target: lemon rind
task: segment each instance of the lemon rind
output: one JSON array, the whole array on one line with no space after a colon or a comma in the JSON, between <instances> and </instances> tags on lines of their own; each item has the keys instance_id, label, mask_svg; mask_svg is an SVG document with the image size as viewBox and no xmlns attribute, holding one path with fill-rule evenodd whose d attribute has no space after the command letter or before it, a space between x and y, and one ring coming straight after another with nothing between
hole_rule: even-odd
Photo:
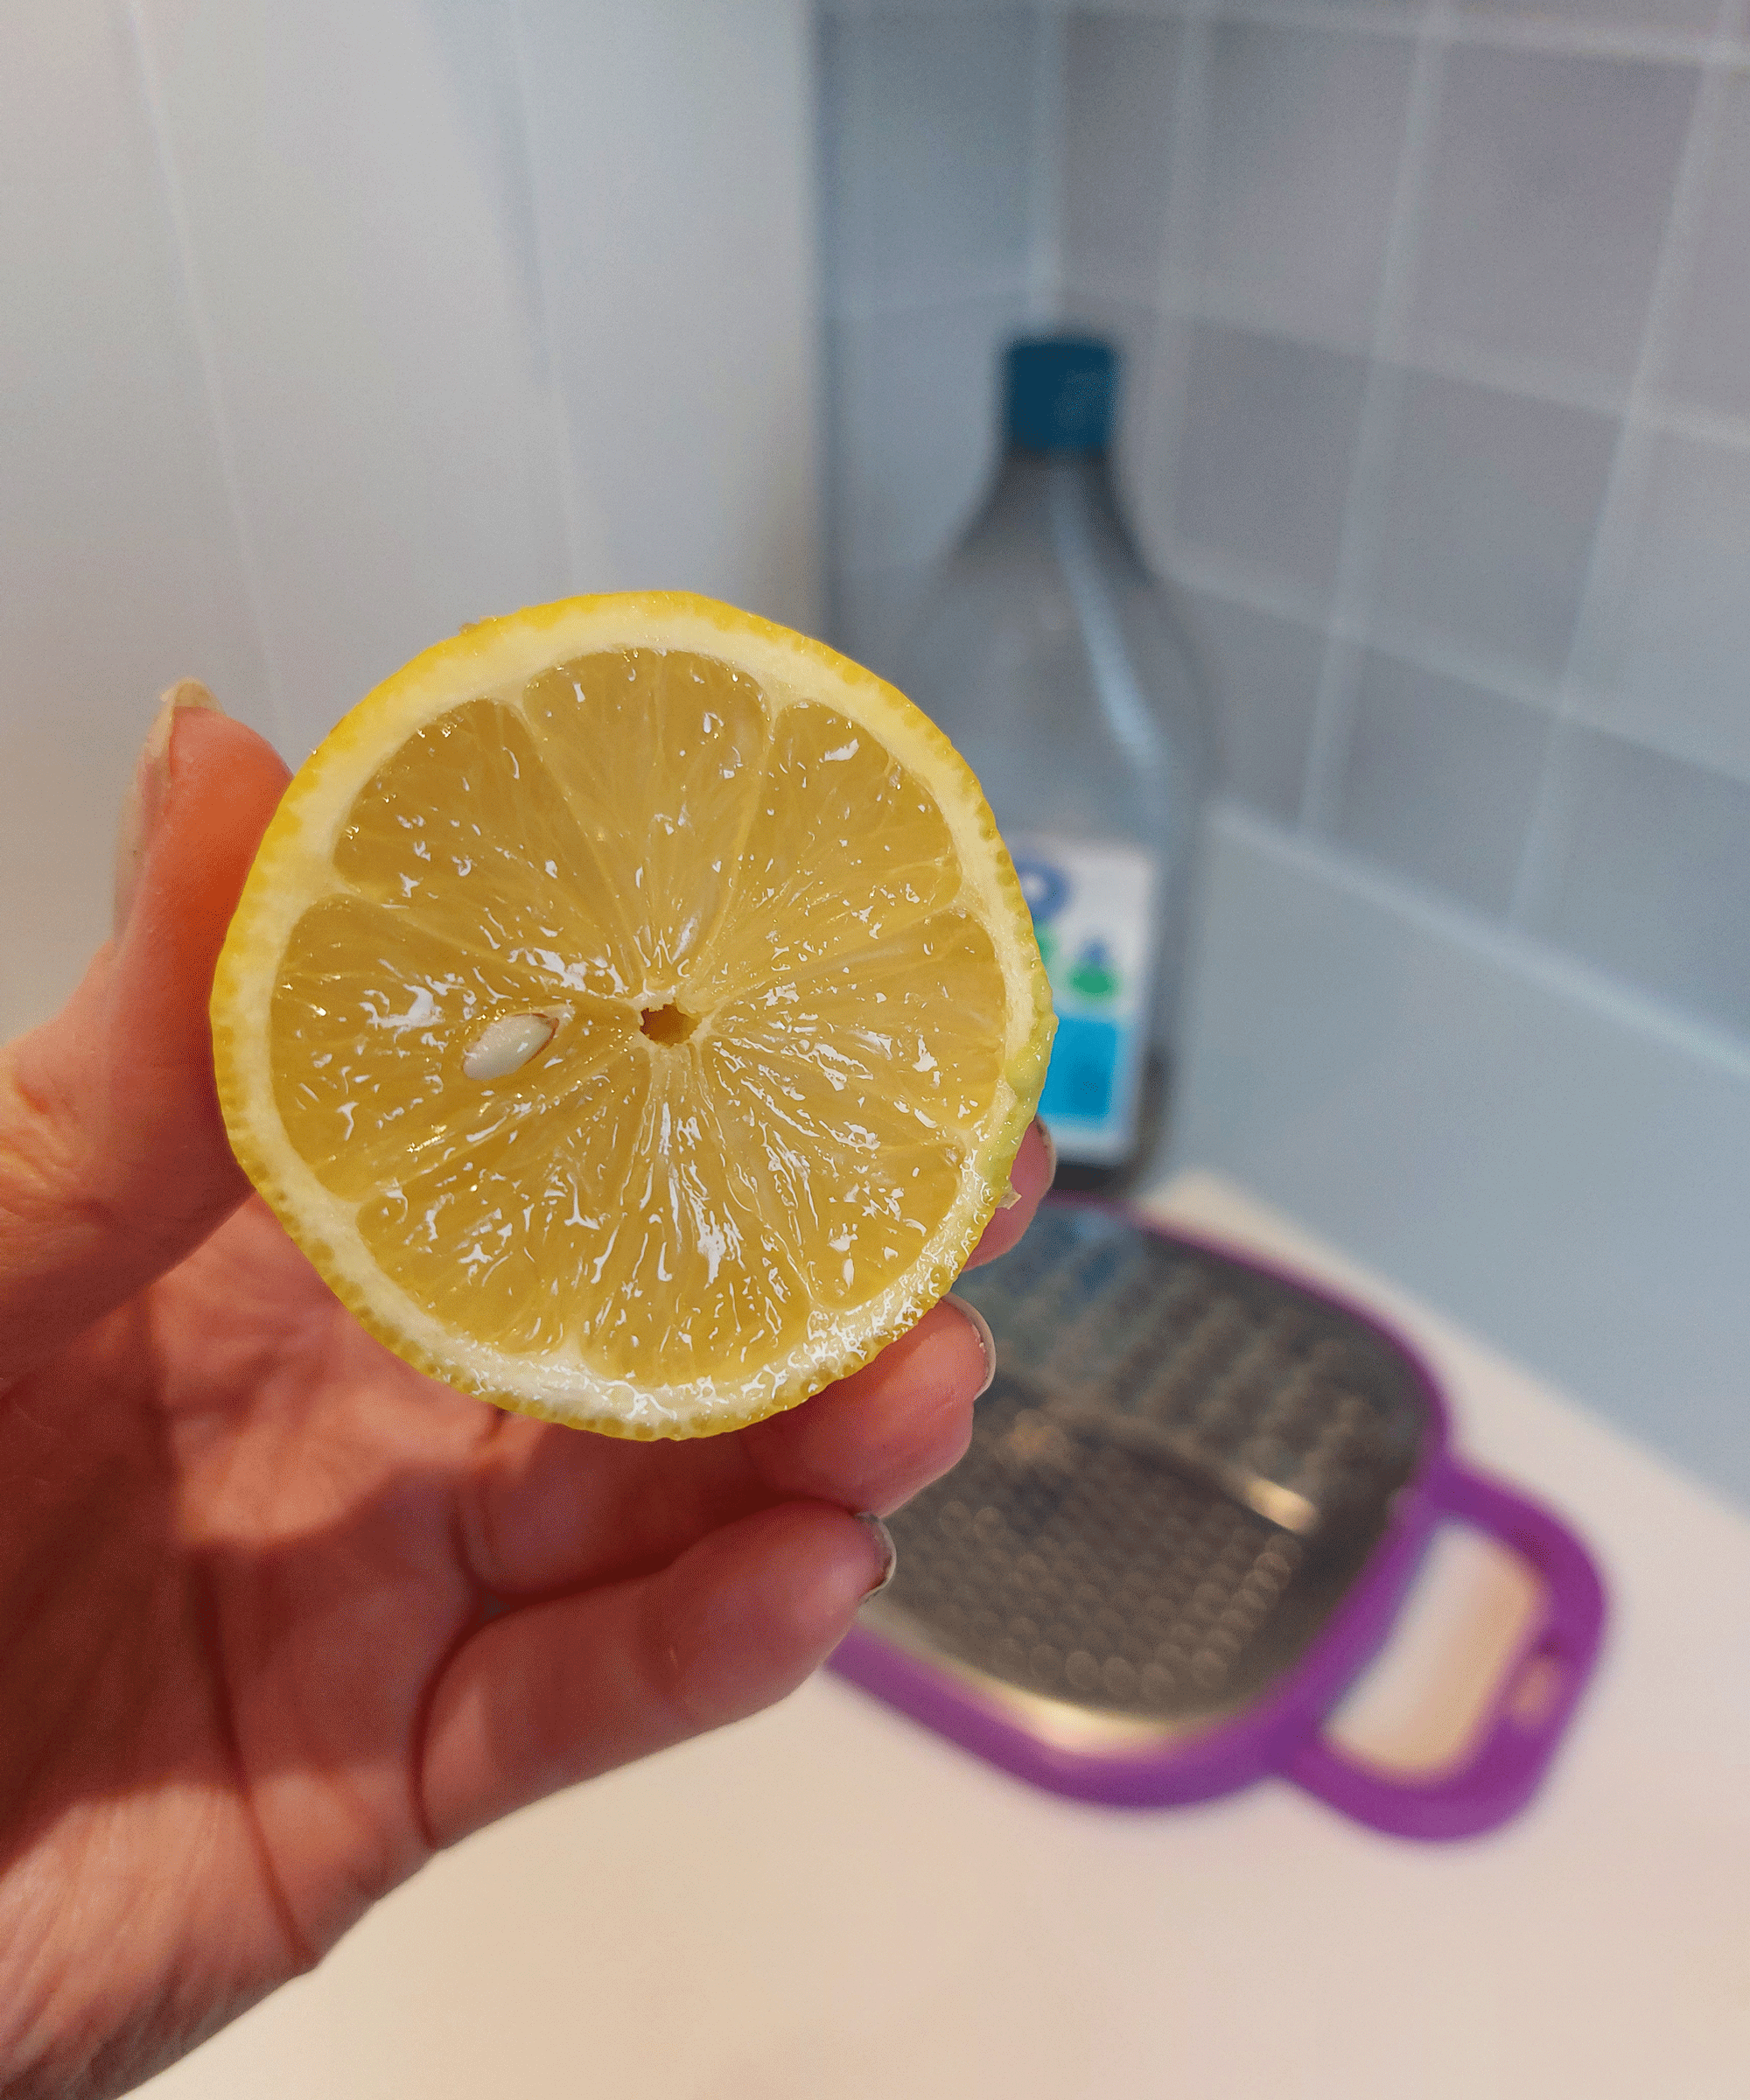
<instances>
[{"instance_id":1,"label":"lemon rind","mask_svg":"<svg viewBox=\"0 0 1750 2100\"><path fill-rule=\"evenodd\" d=\"M994 1212L1042 1087L1055 1021L1018 881L976 777L942 732L896 690L822 644L692 593L649 592L570 599L478 624L425 651L368 695L339 724L296 776L261 843L218 963L211 1004L220 1103L236 1157L283 1226L362 1326L421 1372L515 1412L634 1439L722 1433L793 1405L865 1364L947 1292ZM274 1095L269 1031L254 1018L267 1013L287 938L314 898L337 887L332 850L356 794L387 756L430 718L476 694L517 704L526 681L554 662L596 650L639 647L721 655L764 686L774 710L803 700L825 701L858 721L929 785L950 830L970 900L994 943L1009 998L1003 1076L963 1166L957 1197L913 1264L885 1292L847 1312L816 1308L797 1342L743 1378L719 1374L677 1385L644 1385L601 1372L569 1350L542 1355L501 1351L468 1337L414 1300L378 1268L356 1227L356 1209L322 1185L285 1135Z\"/></svg>"}]
</instances>

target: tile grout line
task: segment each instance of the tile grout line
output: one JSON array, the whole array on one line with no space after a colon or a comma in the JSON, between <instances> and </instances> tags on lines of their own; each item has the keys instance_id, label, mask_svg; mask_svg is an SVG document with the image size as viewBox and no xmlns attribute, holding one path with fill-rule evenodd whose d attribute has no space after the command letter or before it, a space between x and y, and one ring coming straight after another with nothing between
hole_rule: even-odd
<instances>
[{"instance_id":1,"label":"tile grout line","mask_svg":"<svg viewBox=\"0 0 1750 2100\"><path fill-rule=\"evenodd\" d=\"M1393 360L1406 371L1594 416L1620 419L1627 406L1628 380L1620 382L1445 338L1417 337ZM1090 298L1155 314L1156 318L1209 323L1240 332L1352 357L1368 357L1369 345L1357 337L1235 298L1212 280L1200 280L1174 270L1158 295L1138 294L1131 284L1092 284L1077 287ZM1009 298L1015 289L1012 276L994 273L965 292L898 292L854 298L834 306L826 318L851 324L931 314L973 303ZM1750 414L1704 407L1653 389L1642 405L1644 421L1660 430L1730 450L1750 451Z\"/></svg>"},{"instance_id":2,"label":"tile grout line","mask_svg":"<svg viewBox=\"0 0 1750 2100\"><path fill-rule=\"evenodd\" d=\"M247 517L233 431L226 406L210 306L197 264L186 202L172 145L169 116L143 16L144 0L119 0L152 140L163 201L171 226L223 491L230 519L247 605L266 680L269 712L283 752L290 739L284 706L284 680L270 640L260 559Z\"/></svg>"},{"instance_id":3,"label":"tile grout line","mask_svg":"<svg viewBox=\"0 0 1750 2100\"><path fill-rule=\"evenodd\" d=\"M1528 52L1619 62L1646 62L1694 66L1707 62L1718 40L1712 31L1663 31L1650 25L1621 26L1485 14L1466 10L1451 13L1447 42L1455 46ZM1341 4L1320 5L1317 0L1217 0L1216 18L1258 26L1366 35L1404 40L1419 36L1420 24L1414 11Z\"/></svg>"},{"instance_id":4,"label":"tile grout line","mask_svg":"<svg viewBox=\"0 0 1750 2100\"><path fill-rule=\"evenodd\" d=\"M1306 836L1251 806L1225 796L1220 810L1223 824L1398 917L1413 920L1445 939L1535 975L1538 981L1603 1004L1622 1019L1750 1081L1750 1040L1726 1024L1665 998L1638 982L1467 904L1450 892L1407 875L1339 841Z\"/></svg>"},{"instance_id":5,"label":"tile grout line","mask_svg":"<svg viewBox=\"0 0 1750 2100\"><path fill-rule=\"evenodd\" d=\"M1177 24L1179 43L1168 120L1166 200L1159 237L1155 284L1143 295L1142 304L1153 317L1152 365L1146 409L1130 445L1131 458L1153 460L1152 480L1166 504L1156 559L1169 578L1175 570L1174 495L1186 408L1189 345L1174 343L1163 323L1171 318L1165 296L1200 218L1202 199L1208 48L1207 23L1208 0L1190 0Z\"/></svg>"},{"instance_id":6,"label":"tile grout line","mask_svg":"<svg viewBox=\"0 0 1750 2100\"><path fill-rule=\"evenodd\" d=\"M1368 646L1417 669L1464 684L1549 718L1555 704L1556 681L1530 678L1508 659L1478 656L1466 646L1435 632L1381 615L1376 608L1362 623L1343 620L1219 552L1193 542L1177 546L1169 573L1176 583L1229 606L1359 647ZM1607 732L1620 741L1683 765L1714 774L1719 771L1681 746L1643 730L1621 729ZM884 564L859 564L857 573L880 573Z\"/></svg>"},{"instance_id":7,"label":"tile grout line","mask_svg":"<svg viewBox=\"0 0 1750 2100\"><path fill-rule=\"evenodd\" d=\"M1489 351L1455 338L1419 335L1393 360L1404 370L1593 416L1619 419L1626 410L1628 384L1508 352ZM1240 332L1361 359L1369 355L1369 344L1360 336L1270 309L1265 304L1236 297L1213 279L1198 279L1174 269L1155 297L1138 292L1132 284L1082 282L1076 289L1089 298L1164 318L1209 323ZM899 291L853 298L835 305L826 318L852 324L930 314L975 302L1008 298L1015 289L1012 276L993 273L967 291ZM1654 390L1643 405L1645 420L1657 428L1729 450L1750 450L1750 414L1710 408Z\"/></svg>"},{"instance_id":8,"label":"tile grout line","mask_svg":"<svg viewBox=\"0 0 1750 2100\"><path fill-rule=\"evenodd\" d=\"M1442 88L1450 18L1449 0L1431 0L1421 19L1405 108L1404 131L1376 298L1368 363L1339 540L1338 555L1297 827L1306 833L1329 830L1336 817L1359 690L1360 648L1339 632L1363 628L1372 599L1392 448L1405 380L1401 358L1419 259L1422 219Z\"/></svg>"},{"instance_id":9,"label":"tile grout line","mask_svg":"<svg viewBox=\"0 0 1750 2100\"><path fill-rule=\"evenodd\" d=\"M1522 359L1513 354L1484 350L1455 338L1419 336L1414 344L1401 344L1392 360L1404 370L1449 378L1480 388L1613 417L1621 414L1627 386L1550 361ZM1372 331L1364 340L1360 334L1270 312L1265 304L1235 296L1216 281L1187 279L1170 283L1163 297L1164 312L1214 322L1239 332L1363 358L1371 354ZM1745 418L1746 442L1750 442L1750 418Z\"/></svg>"},{"instance_id":10,"label":"tile grout line","mask_svg":"<svg viewBox=\"0 0 1750 2100\"><path fill-rule=\"evenodd\" d=\"M1536 52L1606 60L1700 66L1721 46L1714 32L1664 30L1650 24L1617 25L1466 10L1452 13L1448 40L1451 46ZM1208 21L1414 41L1422 32L1417 10L1346 0L1215 0L1209 5L1186 4L1140 9L1119 0L1036 0L1043 12L1061 18L1074 13L1100 18L1185 20L1194 16ZM934 0L875 0L869 5L827 4L822 10L829 18L851 22L932 18L942 12ZM1740 27L1725 39L1726 60L1750 64L1750 46ZM989 0L987 4L957 10L976 17L1012 12L1017 0Z\"/></svg>"},{"instance_id":11,"label":"tile grout line","mask_svg":"<svg viewBox=\"0 0 1750 2100\"><path fill-rule=\"evenodd\" d=\"M578 466L569 412L560 373L550 297L552 262L536 186L528 44L521 0L500 0L500 12L508 34L518 108L524 204L532 236L535 284L551 455L556 462L566 586L571 593L587 590L577 494Z\"/></svg>"},{"instance_id":12,"label":"tile grout line","mask_svg":"<svg viewBox=\"0 0 1750 2100\"><path fill-rule=\"evenodd\" d=\"M1546 733L1543 761L1507 914L1508 923L1522 930L1531 928L1548 906L1564 841L1556 774L1560 736L1578 716L1582 690L1581 668L1587 652L1620 612L1620 584L1640 518L1654 438L1663 424L1659 389L1679 308L1689 290L1705 190L1721 127L1727 82L1734 69L1746 0L1724 0L1714 38L1697 82L1696 98L1677 166L1641 340L1585 572L1578 608Z\"/></svg>"},{"instance_id":13,"label":"tile grout line","mask_svg":"<svg viewBox=\"0 0 1750 2100\"><path fill-rule=\"evenodd\" d=\"M1364 604L1359 610L1309 603L1236 565L1207 562L1194 543L1172 544L1165 569L1228 601L1311 628L1354 654L1369 642L1418 667L1456 679L1549 718L1557 698L1558 679L1526 679L1512 665L1408 624L1399 627ZM1457 341L1400 346L1390 361L1404 370L1430 373L1492 390L1620 418L1625 413L1627 381L1606 384L1561 367L1476 351ZM1366 347L1334 331L1306 327L1290 318L1238 310L1178 271L1186 245L1180 228L1176 243L1162 242L1163 265L1152 300L1144 292L1140 305L1173 321L1219 321L1355 354ZM1643 422L1662 430L1683 430L1734 448L1750 445L1750 420L1690 407L1649 388L1641 403ZM1194 217L1194 169L1186 163L1184 96L1195 64L1182 64L1172 99L1174 174L1166 217L1175 224ZM855 298L846 302L846 316L927 310L964 304L963 293L947 299L927 294ZM1186 46L1208 23L1244 18L1245 10L1207 0L1170 18ZM1693 62L1698 76L1748 48L1723 21L1703 63ZM1162 383L1143 411L1146 424L1183 423L1166 410L1173 388ZM885 574L906 569L907 561L835 564L835 575ZM1679 760L1687 756L1653 734L1627 732L1627 740ZM1061 10L1049 0L1034 0L1026 11L1062 31ZM1578 670L1570 671L1571 704L1585 710L1587 698ZM1125 303L1137 300L1136 277L1102 294ZM1447 51L1477 39L1461 37L1448 17ZM1100 19L1110 10L1084 4L1077 13ZM1036 273L1038 242L1028 250ZM1432 9L1417 27L1424 35Z\"/></svg>"},{"instance_id":14,"label":"tile grout line","mask_svg":"<svg viewBox=\"0 0 1750 2100\"><path fill-rule=\"evenodd\" d=\"M1161 230L1158 281L1145 302L1165 312L1167 292L1180 270L1194 229L1200 217L1204 194L1203 169L1208 28L1214 13L1210 0L1190 0L1177 19L1179 47L1170 106L1166 205Z\"/></svg>"},{"instance_id":15,"label":"tile grout line","mask_svg":"<svg viewBox=\"0 0 1750 2100\"><path fill-rule=\"evenodd\" d=\"M1647 420L1661 432L1683 437L1693 442L1726 450L1750 450L1750 415L1711 409L1667 398L1655 398L1647 409Z\"/></svg>"}]
</instances>

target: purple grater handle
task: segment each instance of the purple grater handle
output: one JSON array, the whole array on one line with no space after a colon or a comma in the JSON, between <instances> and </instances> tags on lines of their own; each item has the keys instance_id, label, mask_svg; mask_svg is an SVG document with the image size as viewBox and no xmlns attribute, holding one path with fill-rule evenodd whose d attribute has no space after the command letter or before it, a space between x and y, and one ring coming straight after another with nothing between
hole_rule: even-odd
<instances>
[{"instance_id":1,"label":"purple grater handle","mask_svg":"<svg viewBox=\"0 0 1750 2100\"><path fill-rule=\"evenodd\" d=\"M1578 1539L1549 1512L1519 1494L1446 1460L1423 1483L1430 1514L1461 1521L1496 1538L1523 1558L1544 1578L1544 1608L1501 1680L1487 1716L1470 1746L1452 1766L1426 1779L1396 1778L1351 1758L1321 1734L1311 1737L1281 1767L1289 1777L1339 1810L1376 1830L1410 1838L1442 1840L1483 1833L1506 1822L1529 1800L1542 1779L1596 1661L1604 1617L1604 1594L1597 1570Z\"/></svg>"}]
</instances>

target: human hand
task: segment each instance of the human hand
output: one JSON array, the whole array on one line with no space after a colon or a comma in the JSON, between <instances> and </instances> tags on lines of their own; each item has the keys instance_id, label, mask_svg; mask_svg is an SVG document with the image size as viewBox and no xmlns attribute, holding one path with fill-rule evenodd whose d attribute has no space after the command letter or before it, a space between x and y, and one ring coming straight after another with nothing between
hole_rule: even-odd
<instances>
[{"instance_id":1,"label":"human hand","mask_svg":"<svg viewBox=\"0 0 1750 2100\"><path fill-rule=\"evenodd\" d=\"M362 1333L286 1239L231 1158L214 1094L206 1002L230 910L287 774L265 743L215 711L187 705L160 718L138 779L141 850L122 851L119 928L60 1017L0 1054L0 2094L76 2100L125 2091L318 1958L371 1904L445 1844L551 1790L754 1711L788 1692L831 1651L883 1569L882 1541L848 1511L889 1512L960 1457L986 1366L976 1327L947 1303L864 1370L793 1411L727 1437L680 1445L623 1443L509 1417L416 1375ZM1021 1202L993 1221L976 1259L1018 1238L1051 1173L1037 1127L1012 1170Z\"/></svg>"}]
</instances>

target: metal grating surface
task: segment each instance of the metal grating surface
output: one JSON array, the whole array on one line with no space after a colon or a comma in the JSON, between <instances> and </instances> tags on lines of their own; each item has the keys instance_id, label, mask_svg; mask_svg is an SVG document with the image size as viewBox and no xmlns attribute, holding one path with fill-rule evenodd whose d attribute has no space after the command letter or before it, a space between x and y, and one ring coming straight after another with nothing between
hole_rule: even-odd
<instances>
[{"instance_id":1,"label":"metal grating surface","mask_svg":"<svg viewBox=\"0 0 1750 2100\"><path fill-rule=\"evenodd\" d=\"M867 1615L873 1625L1012 1688L1088 1709L1188 1727L1252 1699L1302 1653L1366 1560L1412 1466L1424 1417L1412 1371L1381 1337L1329 1306L1221 1258L1140 1230L1109 1211L1048 1204L1019 1248L956 1286L991 1320L1000 1373L976 1410L972 1446L960 1465L891 1520L900 1550L899 1576Z\"/></svg>"}]
</instances>

